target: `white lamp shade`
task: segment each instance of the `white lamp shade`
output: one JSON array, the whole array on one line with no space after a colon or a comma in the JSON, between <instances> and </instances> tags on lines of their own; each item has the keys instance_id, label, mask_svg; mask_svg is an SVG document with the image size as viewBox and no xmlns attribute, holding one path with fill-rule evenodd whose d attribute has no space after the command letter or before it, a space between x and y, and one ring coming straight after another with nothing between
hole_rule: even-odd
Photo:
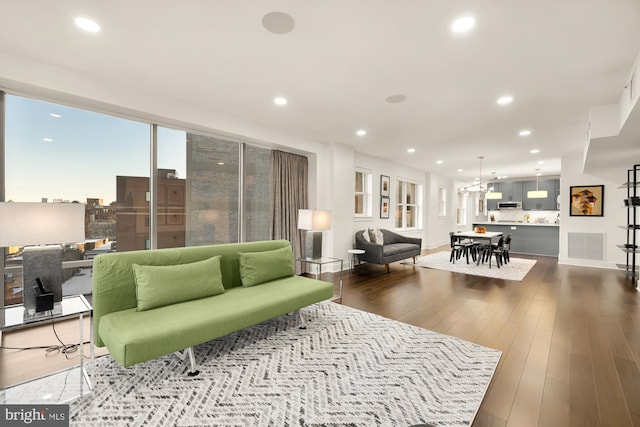
<instances>
[{"instance_id":1,"label":"white lamp shade","mask_svg":"<svg viewBox=\"0 0 640 427\"><path fill-rule=\"evenodd\" d=\"M547 190L537 190L533 191L533 190L527 192L527 197L530 198L546 198L548 197L548 193Z\"/></svg>"},{"instance_id":2,"label":"white lamp shade","mask_svg":"<svg viewBox=\"0 0 640 427\"><path fill-rule=\"evenodd\" d=\"M300 209L298 212L298 229L307 230L327 230L331 229L331 211L323 210L316 210Z\"/></svg>"},{"instance_id":3,"label":"white lamp shade","mask_svg":"<svg viewBox=\"0 0 640 427\"><path fill-rule=\"evenodd\" d=\"M486 199L496 200L498 199L502 199L502 193L500 192L495 192L491 191L493 192L487 192L486 195Z\"/></svg>"},{"instance_id":4,"label":"white lamp shade","mask_svg":"<svg viewBox=\"0 0 640 427\"><path fill-rule=\"evenodd\" d=\"M85 238L84 224L85 212L85 204L73 203L4 203L0 204L0 247L71 243L84 242Z\"/></svg>"}]
</instances>

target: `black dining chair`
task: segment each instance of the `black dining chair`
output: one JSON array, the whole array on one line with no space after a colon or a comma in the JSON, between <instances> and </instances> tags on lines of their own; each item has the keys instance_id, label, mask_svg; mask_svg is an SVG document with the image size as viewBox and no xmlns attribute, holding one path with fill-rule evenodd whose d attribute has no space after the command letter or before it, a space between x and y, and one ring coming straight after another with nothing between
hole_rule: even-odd
<instances>
[{"instance_id":1,"label":"black dining chair","mask_svg":"<svg viewBox=\"0 0 640 427\"><path fill-rule=\"evenodd\" d=\"M504 236L501 236L499 240L496 244L484 245L480 247L481 252L480 257L478 262L483 262L489 261L489 265L491 268L491 259L493 255L496 259L496 264L499 269L503 262L503 250L505 238Z\"/></svg>"},{"instance_id":2,"label":"black dining chair","mask_svg":"<svg viewBox=\"0 0 640 427\"><path fill-rule=\"evenodd\" d=\"M502 259L503 257L503 262L506 263L510 262L510 258L509 254L511 241L511 234L507 235L504 241Z\"/></svg>"},{"instance_id":3,"label":"black dining chair","mask_svg":"<svg viewBox=\"0 0 640 427\"><path fill-rule=\"evenodd\" d=\"M462 238L462 239L458 236L456 236L454 232L450 232L450 241L451 249L450 262L455 264L455 260L460 258L464 255L468 265L469 263L469 255L471 254L472 259L475 263L477 254L476 251L476 244L470 240Z\"/></svg>"}]
</instances>

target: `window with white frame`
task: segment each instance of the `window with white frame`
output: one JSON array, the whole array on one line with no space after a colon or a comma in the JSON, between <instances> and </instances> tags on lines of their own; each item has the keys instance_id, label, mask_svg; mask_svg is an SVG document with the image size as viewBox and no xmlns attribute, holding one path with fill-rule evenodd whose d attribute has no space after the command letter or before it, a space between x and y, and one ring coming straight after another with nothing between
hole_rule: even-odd
<instances>
[{"instance_id":1,"label":"window with white frame","mask_svg":"<svg viewBox=\"0 0 640 427\"><path fill-rule=\"evenodd\" d=\"M438 193L439 210L438 216L443 217L447 216L447 196L446 189L442 187L440 187Z\"/></svg>"},{"instance_id":2,"label":"window with white frame","mask_svg":"<svg viewBox=\"0 0 640 427\"><path fill-rule=\"evenodd\" d=\"M355 202L354 217L372 217L372 175L371 171L363 169L357 169L355 173Z\"/></svg>"},{"instance_id":3,"label":"window with white frame","mask_svg":"<svg viewBox=\"0 0 640 427\"><path fill-rule=\"evenodd\" d=\"M456 221L457 225L467 225L467 213L468 193L464 192L459 192L458 196L457 216Z\"/></svg>"},{"instance_id":4,"label":"window with white frame","mask_svg":"<svg viewBox=\"0 0 640 427\"><path fill-rule=\"evenodd\" d=\"M418 183L412 182L406 180L398 179L396 185L396 207L395 224L396 228L401 230L421 228L422 224L421 214L422 208L422 185Z\"/></svg>"}]
</instances>

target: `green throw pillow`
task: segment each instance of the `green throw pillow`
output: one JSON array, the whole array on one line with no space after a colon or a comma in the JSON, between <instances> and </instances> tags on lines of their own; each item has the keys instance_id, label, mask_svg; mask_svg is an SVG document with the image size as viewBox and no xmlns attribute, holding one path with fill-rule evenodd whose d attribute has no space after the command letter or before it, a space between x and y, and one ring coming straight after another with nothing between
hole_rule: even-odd
<instances>
[{"instance_id":1,"label":"green throw pillow","mask_svg":"<svg viewBox=\"0 0 640 427\"><path fill-rule=\"evenodd\" d=\"M133 264L133 270L136 287L137 311L142 311L176 303L220 294L224 292L220 267L220 256L216 256L209 259L192 263L164 266L154 266Z\"/></svg>"},{"instance_id":2,"label":"green throw pillow","mask_svg":"<svg viewBox=\"0 0 640 427\"><path fill-rule=\"evenodd\" d=\"M242 286L249 287L284 277L289 277L295 275L292 251L291 246L279 249L267 251L243 253L239 253L240 274Z\"/></svg>"}]
</instances>

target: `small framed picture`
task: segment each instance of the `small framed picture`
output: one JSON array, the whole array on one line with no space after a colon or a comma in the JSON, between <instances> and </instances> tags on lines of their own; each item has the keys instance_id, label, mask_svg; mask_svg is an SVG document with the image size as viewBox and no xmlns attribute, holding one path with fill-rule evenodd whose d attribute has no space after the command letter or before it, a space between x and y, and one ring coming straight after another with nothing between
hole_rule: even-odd
<instances>
[{"instance_id":1,"label":"small framed picture","mask_svg":"<svg viewBox=\"0 0 640 427\"><path fill-rule=\"evenodd\" d=\"M388 197L381 197L380 202L380 218L387 219L389 218L390 214L390 198Z\"/></svg>"},{"instance_id":2,"label":"small framed picture","mask_svg":"<svg viewBox=\"0 0 640 427\"><path fill-rule=\"evenodd\" d=\"M603 216L604 189L604 185L593 185L589 186L570 186L570 216Z\"/></svg>"},{"instance_id":3,"label":"small framed picture","mask_svg":"<svg viewBox=\"0 0 640 427\"><path fill-rule=\"evenodd\" d=\"M390 178L389 176L381 175L380 180L380 195L383 197L389 197L390 195Z\"/></svg>"}]
</instances>

